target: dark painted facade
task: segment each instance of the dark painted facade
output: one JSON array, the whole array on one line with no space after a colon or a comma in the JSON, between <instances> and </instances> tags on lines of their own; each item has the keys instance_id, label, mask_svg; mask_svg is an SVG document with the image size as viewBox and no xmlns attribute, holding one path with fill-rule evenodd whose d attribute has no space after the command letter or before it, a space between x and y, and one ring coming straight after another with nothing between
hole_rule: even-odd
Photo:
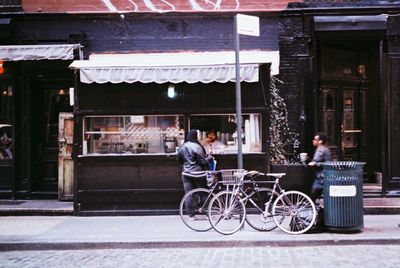
<instances>
[{"instance_id":1,"label":"dark painted facade","mask_svg":"<svg viewBox=\"0 0 400 268\"><path fill-rule=\"evenodd\" d=\"M399 171L396 162L400 147L396 122L399 77L398 67L399 49L399 2L356 1L305 1L305 3L292 3L282 17L279 36L280 52L280 76L284 84L281 89L287 98L290 127L299 130L302 150L310 152L311 139L316 131L327 131L334 152L338 160L350 160L365 161L365 182L374 182L377 176L383 176L382 190L384 194L397 195L399 187ZM346 101L353 100L355 114L349 114L350 109L346 109ZM381 22L384 13L388 15L385 25ZM346 129L346 120L348 116L351 127ZM330 128L328 120L333 120ZM327 108L329 102L333 107Z\"/></svg>"},{"instance_id":2,"label":"dark painted facade","mask_svg":"<svg viewBox=\"0 0 400 268\"><path fill-rule=\"evenodd\" d=\"M304 3L290 3L286 9L261 9L242 12L260 17L261 37L241 37L241 49L280 50L280 90L287 103L290 130L299 133L301 150L311 153L311 139L314 131L323 130L333 133L331 143L338 159L366 161L366 181L372 182L382 173L382 194L397 195L400 188L400 168L397 164L400 151L400 124L397 119L400 108L399 86L400 72L400 3L396 1L304 1ZM57 197L57 132L51 127L57 125L54 113L72 111L70 106L64 105L67 97L57 94L59 88L76 88L74 157L75 161L75 208L80 211L103 210L124 210L157 208L161 210L174 209L182 193L178 162L170 157L128 157L78 158L82 145L82 120L85 115L126 114L189 113L194 106L161 102L155 106L146 101L134 105L111 105L125 101L128 95L133 99L144 98L145 85L86 85L79 82L79 76L67 67L72 61L51 60L5 62L6 73L0 77L3 85L12 86L12 95L3 94L1 112L4 123L13 125L15 158L4 165L1 189L2 198L30 198ZM26 0L30 7L5 7L1 10L0 39L1 45L82 43L84 59L94 53L140 53L233 50L233 18L235 10L176 12L163 13L130 11L122 13L102 11L91 13L78 13L76 9L69 9L67 14L42 5L42 8ZM266 138L262 157L249 155L248 162L254 164L251 168L268 170L268 142ZM217 103L207 103L196 108L199 113L233 112L234 105L225 107ZM268 123L268 107L249 98L244 110L262 113L264 124ZM320 29L318 18L328 18L341 27ZM184 85L185 93L197 88L205 96L212 94L198 85L194 87ZM383 14L388 14L384 27L374 28ZM153 202L138 202L151 193L158 197ZM227 156L221 162L222 167L230 165L236 161ZM370 24L362 22L365 16L376 16L377 20ZM334 17L350 18L350 22L337 23ZM223 84L223 91L234 89L233 83ZM111 183L108 176L117 173L121 175ZM145 177L153 177L153 184L141 180ZM113 90L113 96L107 95L108 90ZM262 75L269 72L267 65ZM262 85L255 85L256 91L260 89ZM357 16L352 23L350 16ZM154 173L146 174L150 168Z\"/></svg>"}]
</instances>

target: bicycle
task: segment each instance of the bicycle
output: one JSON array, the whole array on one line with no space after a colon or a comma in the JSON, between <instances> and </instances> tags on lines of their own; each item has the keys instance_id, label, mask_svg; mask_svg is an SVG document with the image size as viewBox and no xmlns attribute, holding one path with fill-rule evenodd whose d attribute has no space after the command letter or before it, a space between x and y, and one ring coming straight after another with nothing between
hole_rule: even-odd
<instances>
[{"instance_id":1,"label":"bicycle","mask_svg":"<svg viewBox=\"0 0 400 268\"><path fill-rule=\"evenodd\" d=\"M314 204L310 198L304 193L297 191L290 191L286 192L280 186L279 181L286 173L263 173L255 171L247 172L243 170L233 170L225 177L230 178L236 182L235 186L230 190L220 192L213 197L209 204L208 213L208 217L212 227L218 232L226 235L235 233L242 228L246 219L248 219L246 208L250 202L251 204L256 203L253 199L253 194L248 194L243 190L244 178L246 174L254 174L275 177L275 181L259 181L256 183L274 183L272 191L269 195L269 200L264 204L260 206L253 205L252 218L259 217L260 222L268 223L269 228L265 228L265 230L274 229L271 223L273 221L277 227L286 233L293 234L300 234L305 232L313 226L316 218L316 209Z\"/></svg>"},{"instance_id":2,"label":"bicycle","mask_svg":"<svg viewBox=\"0 0 400 268\"><path fill-rule=\"evenodd\" d=\"M209 202L215 195L220 189L218 182L218 175L219 171L198 171L200 172L186 173L182 172L182 175L190 176L196 178L207 177L207 183L210 188L197 188L192 190L185 194L181 200L179 209L181 218L184 224L192 230L201 232L210 230L212 227L208 219L208 206ZM192 217L192 214L195 214L195 218ZM190 205L191 207L187 209Z\"/></svg>"}]
</instances>

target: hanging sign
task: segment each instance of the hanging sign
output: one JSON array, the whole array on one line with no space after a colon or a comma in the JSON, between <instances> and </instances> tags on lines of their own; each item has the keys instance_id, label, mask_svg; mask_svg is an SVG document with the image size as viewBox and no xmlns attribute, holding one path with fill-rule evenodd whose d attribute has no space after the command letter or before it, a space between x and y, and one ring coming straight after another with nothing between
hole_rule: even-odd
<instances>
[{"instance_id":1,"label":"hanging sign","mask_svg":"<svg viewBox=\"0 0 400 268\"><path fill-rule=\"evenodd\" d=\"M237 14L237 32L238 34L254 36L260 36L259 17L255 16L251 16L247 15Z\"/></svg>"}]
</instances>

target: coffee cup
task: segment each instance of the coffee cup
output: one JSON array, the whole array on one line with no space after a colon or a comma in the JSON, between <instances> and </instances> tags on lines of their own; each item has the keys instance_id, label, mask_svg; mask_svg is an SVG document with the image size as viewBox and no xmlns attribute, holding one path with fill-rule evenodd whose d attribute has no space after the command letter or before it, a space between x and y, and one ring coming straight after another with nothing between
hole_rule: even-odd
<instances>
[{"instance_id":1,"label":"coffee cup","mask_svg":"<svg viewBox=\"0 0 400 268\"><path fill-rule=\"evenodd\" d=\"M306 162L308 158L308 154L306 153L300 153L300 161L304 163L305 162Z\"/></svg>"}]
</instances>

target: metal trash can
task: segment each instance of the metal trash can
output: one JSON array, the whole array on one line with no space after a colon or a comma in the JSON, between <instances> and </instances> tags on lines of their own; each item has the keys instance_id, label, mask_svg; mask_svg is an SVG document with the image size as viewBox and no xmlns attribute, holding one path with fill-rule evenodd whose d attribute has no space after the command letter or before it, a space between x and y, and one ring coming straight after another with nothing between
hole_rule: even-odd
<instances>
[{"instance_id":1,"label":"metal trash can","mask_svg":"<svg viewBox=\"0 0 400 268\"><path fill-rule=\"evenodd\" d=\"M364 162L342 161L330 162L323 163L324 183L323 189L324 211L324 223L327 230L336 231L361 231L363 228L363 170Z\"/></svg>"}]
</instances>

